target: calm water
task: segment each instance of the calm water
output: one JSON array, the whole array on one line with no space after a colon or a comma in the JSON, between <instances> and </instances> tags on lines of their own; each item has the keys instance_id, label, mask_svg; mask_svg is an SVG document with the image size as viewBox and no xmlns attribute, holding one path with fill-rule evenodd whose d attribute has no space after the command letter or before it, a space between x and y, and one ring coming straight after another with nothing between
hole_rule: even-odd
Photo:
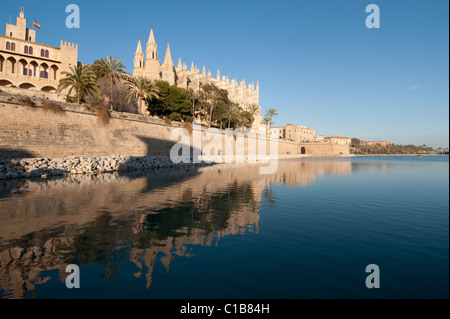
<instances>
[{"instance_id":1,"label":"calm water","mask_svg":"<svg viewBox=\"0 0 450 319\"><path fill-rule=\"evenodd\" d=\"M260 175L257 166L224 166L194 167L120 175L81 176L56 179L0 181L0 298L449 298L449 156L426 156L421 159L414 157L360 157L336 159L299 159L280 162L275 175ZM67 264L77 264L80 268L81 288L68 290L65 285ZM365 284L366 276L365 267L376 263L380 269L380 289L368 289Z\"/></svg>"}]
</instances>

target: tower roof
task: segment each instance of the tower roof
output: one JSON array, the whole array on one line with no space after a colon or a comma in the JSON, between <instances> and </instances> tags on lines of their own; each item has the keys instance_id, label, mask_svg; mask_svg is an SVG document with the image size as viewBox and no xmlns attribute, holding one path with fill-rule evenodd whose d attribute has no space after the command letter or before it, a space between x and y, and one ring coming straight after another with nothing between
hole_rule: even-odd
<instances>
[{"instance_id":1,"label":"tower roof","mask_svg":"<svg viewBox=\"0 0 450 319\"><path fill-rule=\"evenodd\" d=\"M141 41L139 40L136 51L136 54L143 54L142 45L141 46Z\"/></svg>"},{"instance_id":2,"label":"tower roof","mask_svg":"<svg viewBox=\"0 0 450 319\"><path fill-rule=\"evenodd\" d=\"M149 38L148 43L152 44L156 44L154 35L152 27L151 29Z\"/></svg>"},{"instance_id":3,"label":"tower roof","mask_svg":"<svg viewBox=\"0 0 450 319\"><path fill-rule=\"evenodd\" d=\"M170 49L170 45L168 43L167 45L167 49L165 57L164 64L171 64L169 65L173 66L173 62Z\"/></svg>"}]
</instances>

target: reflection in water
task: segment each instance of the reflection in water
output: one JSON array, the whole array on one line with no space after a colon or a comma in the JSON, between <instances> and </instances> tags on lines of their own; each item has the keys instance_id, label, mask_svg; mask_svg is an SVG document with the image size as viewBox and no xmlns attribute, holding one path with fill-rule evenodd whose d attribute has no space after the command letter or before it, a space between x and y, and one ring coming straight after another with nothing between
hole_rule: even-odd
<instances>
[{"instance_id":1,"label":"reflection in water","mask_svg":"<svg viewBox=\"0 0 450 319\"><path fill-rule=\"evenodd\" d=\"M65 282L65 265L74 263L80 266L92 264L102 265L104 279L114 278L126 261L134 263L138 270L133 276L145 280L145 286L149 289L157 254L162 253L161 261L168 272L174 256L191 256L191 247L197 245L211 246L217 245L223 236L259 232L259 213L261 196L267 198L272 206L276 206L278 201L271 184L298 185L310 186L319 175L348 175L355 164L347 161L280 161L278 171L272 175L260 175L258 165L219 165L203 167L195 166L122 175L108 174L97 176L74 176L44 180L0 181L0 212L2 221L0 225L0 296L2 289L4 298L25 298L36 297L35 287L51 280L53 273L49 274L48 270L57 270L60 282Z\"/></svg>"}]
</instances>

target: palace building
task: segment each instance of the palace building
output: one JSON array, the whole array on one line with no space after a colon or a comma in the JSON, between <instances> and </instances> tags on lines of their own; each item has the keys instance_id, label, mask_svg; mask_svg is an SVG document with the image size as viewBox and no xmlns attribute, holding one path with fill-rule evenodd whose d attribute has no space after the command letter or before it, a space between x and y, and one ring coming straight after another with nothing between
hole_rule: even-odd
<instances>
[{"instance_id":1,"label":"palace building","mask_svg":"<svg viewBox=\"0 0 450 319\"><path fill-rule=\"evenodd\" d=\"M36 42L36 30L27 28L27 20L24 14L24 8L21 8L20 14L17 18L15 25L11 24L6 24L6 35L0 35L0 87L14 86L18 88L36 90L46 92L55 92L57 89L61 72L69 71L70 66L77 66L78 50L78 45L61 41L60 48Z\"/></svg>"},{"instance_id":2,"label":"palace building","mask_svg":"<svg viewBox=\"0 0 450 319\"><path fill-rule=\"evenodd\" d=\"M249 110L250 105L254 104L259 106L259 84L258 82L247 85L244 80L238 83L235 78L231 79L227 76L223 75L218 71L216 77L212 77L210 70L207 73L204 65L202 71L192 63L190 69L179 59L177 67L175 67L173 62L169 44L168 44L163 64L158 58L158 52L153 29L151 29L145 52L143 51L141 41L139 40L135 54L133 76L144 76L152 80L160 80L167 81L169 84L186 89L192 89L198 92L202 86L207 84L211 84L221 89L227 90L229 99L233 102L238 104L245 110ZM258 127L262 124L261 108L255 117L254 128Z\"/></svg>"},{"instance_id":3,"label":"palace building","mask_svg":"<svg viewBox=\"0 0 450 319\"><path fill-rule=\"evenodd\" d=\"M270 128L270 136L276 138L280 139L289 140L298 143L312 142L316 141L316 134L315 130L305 126L288 124L286 126L278 127L274 127Z\"/></svg>"}]
</instances>

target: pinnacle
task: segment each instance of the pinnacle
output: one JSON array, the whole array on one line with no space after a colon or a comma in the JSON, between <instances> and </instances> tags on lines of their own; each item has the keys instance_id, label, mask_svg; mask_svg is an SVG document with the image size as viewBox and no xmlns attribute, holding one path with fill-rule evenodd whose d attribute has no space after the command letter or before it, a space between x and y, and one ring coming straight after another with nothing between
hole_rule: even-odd
<instances>
[{"instance_id":1,"label":"pinnacle","mask_svg":"<svg viewBox=\"0 0 450 319\"><path fill-rule=\"evenodd\" d=\"M151 29L148 43L152 44L156 44L154 35L153 30L154 29Z\"/></svg>"}]
</instances>

